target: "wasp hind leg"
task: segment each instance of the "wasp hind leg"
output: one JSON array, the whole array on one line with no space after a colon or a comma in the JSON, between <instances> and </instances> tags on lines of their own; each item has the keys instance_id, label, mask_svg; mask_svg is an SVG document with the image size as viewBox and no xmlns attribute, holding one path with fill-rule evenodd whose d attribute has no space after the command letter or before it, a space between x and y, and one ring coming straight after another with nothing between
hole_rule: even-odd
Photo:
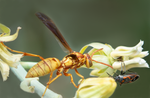
<instances>
[{"instance_id":1,"label":"wasp hind leg","mask_svg":"<svg viewBox=\"0 0 150 98\"><path fill-rule=\"evenodd\" d=\"M13 52L19 53L24 55L22 56L29 56L38 57L42 60L44 60L44 58L39 55L28 53L20 51L17 51L12 49L8 47L2 42L0 43L9 50Z\"/></svg>"},{"instance_id":2,"label":"wasp hind leg","mask_svg":"<svg viewBox=\"0 0 150 98\"><path fill-rule=\"evenodd\" d=\"M62 76L62 73L60 73L57 71L57 76L55 78L52 79L53 72L51 72L49 81L47 82L47 86L46 86L45 90L41 98L43 98L46 92L49 87L49 85L59 77ZM52 79L52 80L51 80Z\"/></svg>"}]
</instances>

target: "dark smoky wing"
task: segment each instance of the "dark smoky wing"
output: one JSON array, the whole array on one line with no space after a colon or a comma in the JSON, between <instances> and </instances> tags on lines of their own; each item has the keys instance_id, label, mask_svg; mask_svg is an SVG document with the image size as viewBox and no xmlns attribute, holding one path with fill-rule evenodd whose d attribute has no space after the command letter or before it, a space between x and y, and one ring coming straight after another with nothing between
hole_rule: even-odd
<instances>
[{"instance_id":1,"label":"dark smoky wing","mask_svg":"<svg viewBox=\"0 0 150 98\"><path fill-rule=\"evenodd\" d=\"M54 35L55 35L56 39L63 50L67 53L72 53L73 51L68 44L58 29L54 23L49 17L42 13L38 12L37 14L36 12L36 16L50 29Z\"/></svg>"}]
</instances>

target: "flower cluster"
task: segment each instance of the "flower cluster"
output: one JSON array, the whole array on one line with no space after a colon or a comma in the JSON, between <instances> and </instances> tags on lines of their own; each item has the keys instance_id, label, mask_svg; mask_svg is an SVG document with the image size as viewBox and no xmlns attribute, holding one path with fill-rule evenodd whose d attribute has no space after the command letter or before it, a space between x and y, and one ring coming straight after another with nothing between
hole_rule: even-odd
<instances>
[{"instance_id":1,"label":"flower cluster","mask_svg":"<svg viewBox=\"0 0 150 98\"><path fill-rule=\"evenodd\" d=\"M120 63L117 59L118 57L122 57L123 60L126 67L126 71L127 70L131 68L138 67L145 67L149 68L149 66L145 60L143 58L148 55L149 55L148 51L141 51L143 50L142 46L144 43L144 41L140 41L137 45L133 47L129 47L121 46L117 47L112 53L111 51L111 58L112 56L115 60L115 61L112 65L114 69L122 70L121 69L121 61Z\"/></svg>"},{"instance_id":2,"label":"flower cluster","mask_svg":"<svg viewBox=\"0 0 150 98\"><path fill-rule=\"evenodd\" d=\"M3 79L3 81L6 81L8 76L9 76L9 72L10 68L9 66L14 67L16 68L18 64L18 63L22 57L24 55L20 54L13 54L7 50L7 47L1 42L7 42L12 41L16 39L18 35L19 29L21 29L21 27L18 27L16 33L12 35L10 35L10 29L2 24L0 24L0 34L1 32L0 39L0 43L1 41L0 46L0 69Z\"/></svg>"},{"instance_id":3,"label":"flower cluster","mask_svg":"<svg viewBox=\"0 0 150 98\"><path fill-rule=\"evenodd\" d=\"M88 52L90 55L95 51L99 49L103 49L101 51L97 51L94 55L92 59L111 65L112 65L113 69L109 67L99 63L95 62L93 62L93 66L90 68L93 69L90 74L92 76L99 76L96 78L89 78L84 80L81 84L79 88L76 93L76 98L84 98L82 97L91 98L86 96L96 96L93 98L107 98L111 96L117 86L115 80L114 82L113 78L107 77L110 76L106 73L108 73L113 76L113 75L117 70L121 70L121 63L119 59L117 59L121 57L125 65L127 70L131 68L138 67L145 67L149 68L149 66L145 60L142 58L148 55L148 51L142 51L142 46L144 43L144 41L140 41L136 46L132 47L120 46L115 49L113 49L110 45L106 44L98 43L92 43L84 46L80 51L82 54L89 46L93 48Z\"/></svg>"}]
</instances>

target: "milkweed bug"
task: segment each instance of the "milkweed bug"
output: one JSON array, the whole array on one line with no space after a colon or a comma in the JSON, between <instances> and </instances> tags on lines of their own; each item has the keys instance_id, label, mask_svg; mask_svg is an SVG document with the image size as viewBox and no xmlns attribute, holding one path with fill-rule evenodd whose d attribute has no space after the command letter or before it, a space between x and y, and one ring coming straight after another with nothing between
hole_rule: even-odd
<instances>
[{"instance_id":1,"label":"milkweed bug","mask_svg":"<svg viewBox=\"0 0 150 98\"><path fill-rule=\"evenodd\" d=\"M140 77L137 73L133 72L132 72L128 70L129 73L126 73L125 65L122 61L121 64L121 74L114 77L109 74L110 73L106 73L111 77L112 77L116 80L115 81L120 83L120 87L122 84L131 83L135 81ZM124 72L122 66L122 65L124 65Z\"/></svg>"}]
</instances>

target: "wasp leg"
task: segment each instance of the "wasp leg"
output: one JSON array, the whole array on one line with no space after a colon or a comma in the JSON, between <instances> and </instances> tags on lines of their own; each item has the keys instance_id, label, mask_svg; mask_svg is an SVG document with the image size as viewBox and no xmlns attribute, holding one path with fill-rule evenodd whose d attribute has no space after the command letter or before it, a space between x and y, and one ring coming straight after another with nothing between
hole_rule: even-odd
<instances>
[{"instance_id":1,"label":"wasp leg","mask_svg":"<svg viewBox=\"0 0 150 98\"><path fill-rule=\"evenodd\" d=\"M2 42L1 43L2 45L11 51L14 52L19 53L24 55L22 56L29 56L38 57L42 60L44 60L44 58L39 55L28 53L20 51L17 51L12 49L8 47Z\"/></svg>"},{"instance_id":2,"label":"wasp leg","mask_svg":"<svg viewBox=\"0 0 150 98\"><path fill-rule=\"evenodd\" d=\"M47 89L48 89L49 85L59 77L62 76L62 73L59 73L57 70L57 76L51 80L52 79L49 79L48 83L47 81L47 85L43 94L41 98L43 98L45 94ZM52 74L51 72L50 77L51 78L52 78Z\"/></svg>"},{"instance_id":3,"label":"wasp leg","mask_svg":"<svg viewBox=\"0 0 150 98\"><path fill-rule=\"evenodd\" d=\"M50 74L49 82L52 78L53 74L53 72L50 73Z\"/></svg>"},{"instance_id":4,"label":"wasp leg","mask_svg":"<svg viewBox=\"0 0 150 98\"><path fill-rule=\"evenodd\" d=\"M78 85L77 87L75 83L74 83L72 74L68 73L67 73L69 69L64 69L63 73L64 73L65 76L70 76L71 80L71 82L77 89L78 87Z\"/></svg>"},{"instance_id":5,"label":"wasp leg","mask_svg":"<svg viewBox=\"0 0 150 98\"><path fill-rule=\"evenodd\" d=\"M49 82L52 78L53 72L51 72Z\"/></svg>"},{"instance_id":6,"label":"wasp leg","mask_svg":"<svg viewBox=\"0 0 150 98\"><path fill-rule=\"evenodd\" d=\"M75 73L80 77L83 79L80 81L81 84L84 79L84 76L81 75L77 70L78 69L75 69ZM76 87L78 88L80 84Z\"/></svg>"}]
</instances>

